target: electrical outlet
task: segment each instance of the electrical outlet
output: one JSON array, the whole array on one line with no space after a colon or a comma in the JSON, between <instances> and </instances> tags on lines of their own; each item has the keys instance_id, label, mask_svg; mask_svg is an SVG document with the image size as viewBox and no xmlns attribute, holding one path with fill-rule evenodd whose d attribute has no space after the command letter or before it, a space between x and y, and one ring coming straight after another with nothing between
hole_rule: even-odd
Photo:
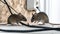
<instances>
[{"instance_id":1,"label":"electrical outlet","mask_svg":"<svg viewBox=\"0 0 60 34\"><path fill-rule=\"evenodd\" d=\"M36 7L39 7L40 3L39 5L40 1L41 0L27 0L27 10L36 10Z\"/></svg>"}]
</instances>

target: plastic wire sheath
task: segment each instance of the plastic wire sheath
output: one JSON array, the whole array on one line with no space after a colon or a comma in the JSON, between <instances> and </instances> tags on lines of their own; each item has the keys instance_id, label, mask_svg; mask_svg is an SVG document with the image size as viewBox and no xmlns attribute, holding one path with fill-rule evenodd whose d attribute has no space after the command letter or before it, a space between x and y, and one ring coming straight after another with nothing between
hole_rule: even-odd
<instances>
[{"instance_id":1,"label":"plastic wire sheath","mask_svg":"<svg viewBox=\"0 0 60 34\"><path fill-rule=\"evenodd\" d=\"M22 25L33 28L50 28L52 27L47 27L39 26L29 25L25 24L22 22L20 22Z\"/></svg>"},{"instance_id":2,"label":"plastic wire sheath","mask_svg":"<svg viewBox=\"0 0 60 34\"><path fill-rule=\"evenodd\" d=\"M54 30L60 31L60 28L43 28L45 29L41 29L29 30L8 30L0 29L0 31L7 32L15 32L24 33L35 32L43 31Z\"/></svg>"},{"instance_id":3,"label":"plastic wire sheath","mask_svg":"<svg viewBox=\"0 0 60 34\"><path fill-rule=\"evenodd\" d=\"M16 10L9 5L9 7L15 11L17 14L18 12ZM0 0L3 4L7 4L6 3Z\"/></svg>"},{"instance_id":4,"label":"plastic wire sheath","mask_svg":"<svg viewBox=\"0 0 60 34\"><path fill-rule=\"evenodd\" d=\"M4 0L4 1L8 8L11 14L13 14L7 2L5 1L7 0Z\"/></svg>"}]
</instances>

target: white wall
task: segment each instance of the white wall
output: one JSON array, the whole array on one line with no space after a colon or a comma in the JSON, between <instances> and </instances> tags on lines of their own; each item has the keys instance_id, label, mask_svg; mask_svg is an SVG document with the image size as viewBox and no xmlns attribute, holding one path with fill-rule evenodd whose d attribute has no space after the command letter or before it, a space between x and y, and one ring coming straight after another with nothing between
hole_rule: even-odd
<instances>
[{"instance_id":1,"label":"white wall","mask_svg":"<svg viewBox=\"0 0 60 34\"><path fill-rule=\"evenodd\" d=\"M40 10L43 12L45 12L45 0L40 0Z\"/></svg>"},{"instance_id":2,"label":"white wall","mask_svg":"<svg viewBox=\"0 0 60 34\"><path fill-rule=\"evenodd\" d=\"M46 6L46 13L48 14L50 23L59 24L60 24L60 14L59 16L60 12L60 0L45 0L47 1Z\"/></svg>"}]
</instances>

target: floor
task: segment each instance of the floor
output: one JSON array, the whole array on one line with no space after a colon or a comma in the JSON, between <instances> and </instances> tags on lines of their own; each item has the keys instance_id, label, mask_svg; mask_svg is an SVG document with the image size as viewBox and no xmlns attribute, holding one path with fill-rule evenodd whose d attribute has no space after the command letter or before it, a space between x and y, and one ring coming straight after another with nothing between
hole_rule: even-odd
<instances>
[{"instance_id":1,"label":"floor","mask_svg":"<svg viewBox=\"0 0 60 34\"><path fill-rule=\"evenodd\" d=\"M24 26L14 26L4 25L0 25L0 29L11 30L29 30L36 29L40 29L38 28L32 28ZM36 32L24 33L18 33L19 34L59 34L60 32L60 31L50 30L52 31L42 31ZM55 28L60 27L60 25L56 25L47 24L43 25L39 25L42 26L51 27ZM18 34L16 33L18 32L6 32L0 31L1 34Z\"/></svg>"}]
</instances>

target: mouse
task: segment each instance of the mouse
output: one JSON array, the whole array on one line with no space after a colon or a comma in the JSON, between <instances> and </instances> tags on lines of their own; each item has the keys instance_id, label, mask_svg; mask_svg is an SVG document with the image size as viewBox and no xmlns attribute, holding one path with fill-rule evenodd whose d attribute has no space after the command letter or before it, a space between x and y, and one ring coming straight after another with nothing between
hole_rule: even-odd
<instances>
[{"instance_id":1,"label":"mouse","mask_svg":"<svg viewBox=\"0 0 60 34\"><path fill-rule=\"evenodd\" d=\"M49 19L46 13L42 12L40 12L38 13L32 14L31 22L34 23L38 23L40 25L39 23L41 22L42 24L49 23Z\"/></svg>"},{"instance_id":2,"label":"mouse","mask_svg":"<svg viewBox=\"0 0 60 34\"><path fill-rule=\"evenodd\" d=\"M13 25L18 24L19 26L19 22L22 21L26 21L28 20L24 17L26 16L24 16L20 13L18 14L12 14L9 16L7 21L9 22L6 24L10 24Z\"/></svg>"}]
</instances>

